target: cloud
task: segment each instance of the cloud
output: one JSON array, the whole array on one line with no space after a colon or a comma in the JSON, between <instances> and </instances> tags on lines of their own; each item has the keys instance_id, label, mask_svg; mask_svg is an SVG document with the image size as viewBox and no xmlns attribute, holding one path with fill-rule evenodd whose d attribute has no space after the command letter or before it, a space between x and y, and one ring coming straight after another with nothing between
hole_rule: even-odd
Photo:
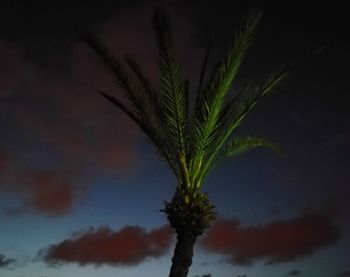
<instances>
[{"instance_id":1,"label":"cloud","mask_svg":"<svg viewBox=\"0 0 350 277\"><path fill-rule=\"evenodd\" d=\"M311 214L303 214L291 219L275 221L262 226L244 226L237 220L220 219L216 221L208 232L207 236L200 241L201 246L208 251L224 255L226 261L232 264L247 265L259 260L264 260L269 264L291 261L307 256L324 247L334 244L341 236L340 230L333 223L332 217L327 210L322 212Z\"/></svg>"},{"instance_id":2,"label":"cloud","mask_svg":"<svg viewBox=\"0 0 350 277\"><path fill-rule=\"evenodd\" d=\"M0 174L1 174L7 170L9 159L8 154L5 152L0 150Z\"/></svg>"},{"instance_id":3,"label":"cloud","mask_svg":"<svg viewBox=\"0 0 350 277\"><path fill-rule=\"evenodd\" d=\"M42 80L45 76L39 76L33 88L29 88L31 97L27 99L23 95L24 100L18 99L14 104L14 108L12 113L15 123L14 127L20 129L25 135L25 140L32 140L39 144L48 146L61 156L60 162L68 161L71 163L80 164L82 169L88 163L92 163L96 166L122 171L133 169L137 157L134 152L134 145L139 137L139 132L134 124L100 96L96 92L99 88L103 89L107 86L94 85L90 82L77 79L63 81L58 76L54 79L47 76L47 80ZM100 82L109 83L112 87L113 81L107 82L99 73L94 76L85 75L85 80L90 80L96 78ZM91 64L86 67L96 67Z\"/></svg>"},{"instance_id":4,"label":"cloud","mask_svg":"<svg viewBox=\"0 0 350 277\"><path fill-rule=\"evenodd\" d=\"M341 277L349 277L350 275L350 271L342 271L344 272L339 272L334 276Z\"/></svg>"},{"instance_id":5,"label":"cloud","mask_svg":"<svg viewBox=\"0 0 350 277\"><path fill-rule=\"evenodd\" d=\"M30 80L25 87L20 88L9 85L16 97L13 97L13 115L15 126L23 131L26 138L50 145L55 149L63 154L63 159L74 160L83 164L87 161L95 163L99 167L117 170L121 172L134 169L140 157L136 155L134 146L140 138L141 133L135 124L98 94L96 92L102 90L123 98L121 91L115 84L112 74L106 70L97 55L81 42L76 42L71 45L69 52L58 65L49 63L45 69L42 64L38 65L32 60L28 61L22 54L17 56L22 58L11 66L18 72L27 71L31 73ZM146 5L140 3L131 9L122 9L113 17L96 25L94 32L109 46L116 56L122 58L124 53L131 53L142 66L144 70L152 80L157 79L158 72L155 39L151 26L151 18L154 4L150 3ZM198 46L195 40L189 20L174 15L179 30L180 42L184 44L180 48L197 50ZM197 56L199 51L192 51L191 56L183 60L193 62L193 52ZM63 68L59 71L51 69L58 66ZM16 53L26 51L20 48Z\"/></svg>"},{"instance_id":6,"label":"cloud","mask_svg":"<svg viewBox=\"0 0 350 277\"><path fill-rule=\"evenodd\" d=\"M77 198L79 198L82 192L81 187L73 183L73 177L69 174L51 170L25 170L27 171L18 172L14 178L14 181L12 185L6 187L7 194L19 196L19 206L8 206L3 208L2 214L8 216L13 216L20 215L27 212L32 212L41 213L50 216L59 216L65 214L71 210Z\"/></svg>"},{"instance_id":7,"label":"cloud","mask_svg":"<svg viewBox=\"0 0 350 277\"><path fill-rule=\"evenodd\" d=\"M4 255L0 254L0 268L7 268L8 266L16 264L16 259L10 258L5 257Z\"/></svg>"},{"instance_id":8,"label":"cloud","mask_svg":"<svg viewBox=\"0 0 350 277\"><path fill-rule=\"evenodd\" d=\"M17 45L6 41L0 40L0 57L1 61L0 66L0 100L2 100L15 92L20 87L27 84L30 77L30 68L28 64L24 58L24 54L21 48ZM0 117L4 116L2 113Z\"/></svg>"},{"instance_id":9,"label":"cloud","mask_svg":"<svg viewBox=\"0 0 350 277\"><path fill-rule=\"evenodd\" d=\"M76 263L82 266L91 264L98 266L104 264L118 266L122 265L127 266L137 265L149 258L159 258L169 249L172 239L172 233L169 226L165 226L153 229L148 232L143 228L138 226L127 226L117 231L114 231L108 227L101 227L96 229L92 228L85 231L79 232L73 235L68 239L54 245L49 246L48 248L39 252L39 256L43 257L44 261L51 265L58 265L66 263Z\"/></svg>"},{"instance_id":10,"label":"cloud","mask_svg":"<svg viewBox=\"0 0 350 277\"><path fill-rule=\"evenodd\" d=\"M27 205L37 211L41 211L50 215L59 215L67 212L72 207L74 198L74 184L72 184L68 177L64 177L64 174L59 174L53 171L28 171L23 173L20 178L23 182L22 189L24 193L26 206Z\"/></svg>"},{"instance_id":11,"label":"cloud","mask_svg":"<svg viewBox=\"0 0 350 277\"><path fill-rule=\"evenodd\" d=\"M288 276L296 276L301 274L301 271L299 270L293 270L289 272L285 275Z\"/></svg>"}]
</instances>

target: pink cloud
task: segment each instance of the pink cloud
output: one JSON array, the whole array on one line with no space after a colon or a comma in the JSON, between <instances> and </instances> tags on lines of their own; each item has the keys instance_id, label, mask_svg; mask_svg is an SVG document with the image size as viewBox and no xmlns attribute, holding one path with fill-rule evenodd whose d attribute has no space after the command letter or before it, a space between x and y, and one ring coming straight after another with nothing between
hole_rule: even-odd
<instances>
[{"instance_id":1,"label":"pink cloud","mask_svg":"<svg viewBox=\"0 0 350 277\"><path fill-rule=\"evenodd\" d=\"M150 258L159 258L169 249L172 239L172 233L169 226L164 226L159 228L153 229L148 232L143 228L138 226L126 226L116 232L108 227L92 228L73 235L68 239L56 244L49 246L48 249L40 251L39 255L41 255L47 263L55 265L65 263L77 263L80 265L86 265L91 264L96 266L105 264L114 265L125 265L127 266L136 265Z\"/></svg>"},{"instance_id":2,"label":"pink cloud","mask_svg":"<svg viewBox=\"0 0 350 277\"><path fill-rule=\"evenodd\" d=\"M83 191L81 186L73 182L74 177L63 173L50 170L28 170L19 173L14 177L12 184L5 187L6 194L16 196L21 200L19 206L9 206L4 208L2 212L8 216L12 216L22 214L28 212L34 212L44 214L50 216L60 216L70 211L78 198L82 195Z\"/></svg>"},{"instance_id":3,"label":"pink cloud","mask_svg":"<svg viewBox=\"0 0 350 277\"><path fill-rule=\"evenodd\" d=\"M220 219L215 222L204 239L200 243L203 248L210 252L222 254L229 263L242 265L252 263L259 260L265 260L269 263L292 261L312 254L318 250L333 244L341 237L340 231L333 222L333 218L326 212L321 213L305 214L286 220L275 221L262 226L242 226L238 220L234 220Z\"/></svg>"},{"instance_id":4,"label":"pink cloud","mask_svg":"<svg viewBox=\"0 0 350 277\"><path fill-rule=\"evenodd\" d=\"M23 182L23 186L21 186L22 193L24 194L26 204L37 211L43 212L49 215L59 215L65 213L72 208L75 196L74 193L74 184L66 176L66 178L56 172L50 171L44 171L38 172L29 171L22 173L19 179Z\"/></svg>"}]
</instances>

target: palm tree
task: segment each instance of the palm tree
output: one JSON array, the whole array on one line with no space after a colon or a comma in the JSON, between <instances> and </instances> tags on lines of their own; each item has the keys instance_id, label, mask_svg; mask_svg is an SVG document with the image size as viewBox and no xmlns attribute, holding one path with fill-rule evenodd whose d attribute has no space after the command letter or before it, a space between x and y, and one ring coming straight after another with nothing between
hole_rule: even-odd
<instances>
[{"instance_id":1,"label":"palm tree","mask_svg":"<svg viewBox=\"0 0 350 277\"><path fill-rule=\"evenodd\" d=\"M252 12L235 36L233 43L223 58L215 67L206 85L203 85L206 67L211 46L209 45L201 70L197 94L193 100L190 96L188 82L185 78L175 50L173 34L168 18L164 12L158 10L153 17L153 25L158 43L159 53L160 88L156 88L145 77L140 67L131 56L124 56L123 62L116 58L101 41L93 35L89 35L84 38L87 43L102 59L105 64L111 71L127 99L126 103L104 92L99 93L128 115L152 141L161 157L175 174L177 185L174 195L170 202L165 202L163 210L171 226L176 231L177 239L169 277L186 277L192 263L193 249L197 238L202 235L216 217L215 207L210 202L206 193L202 192L202 185L209 172L222 161L256 147L268 147L276 149L275 145L265 139L252 136L242 137L232 135L242 121L259 100L282 82L296 63L286 66L266 79L262 84L252 89L246 87L233 97L229 95L229 91L255 33L258 24L261 18L261 12ZM191 106L190 101L195 101Z\"/></svg>"}]
</instances>

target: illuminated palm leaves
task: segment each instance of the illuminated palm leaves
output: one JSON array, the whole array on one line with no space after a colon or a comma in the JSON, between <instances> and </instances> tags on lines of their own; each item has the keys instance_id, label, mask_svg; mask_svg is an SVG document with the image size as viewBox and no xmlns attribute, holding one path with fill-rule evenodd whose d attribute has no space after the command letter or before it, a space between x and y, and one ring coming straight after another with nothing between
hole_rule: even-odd
<instances>
[{"instance_id":1,"label":"illuminated palm leaves","mask_svg":"<svg viewBox=\"0 0 350 277\"><path fill-rule=\"evenodd\" d=\"M189 174L187 164L188 142L187 126L188 106L189 97L185 88L185 81L183 75L182 69L178 60L175 49L174 40L170 24L166 15L162 12L156 12L153 22L153 26L156 33L159 50L160 87L161 96L163 100L163 108L165 123L167 127L167 133L172 146L178 156L178 162L180 166L183 178L180 183L180 185L189 185Z\"/></svg>"},{"instance_id":2,"label":"illuminated palm leaves","mask_svg":"<svg viewBox=\"0 0 350 277\"><path fill-rule=\"evenodd\" d=\"M125 105L122 101L106 93L101 92L102 95L128 115L152 141L157 148L161 157L166 161L179 180L181 175L177 164L173 157L173 153L168 145L166 130L163 128L162 123L163 114L162 103L158 98L158 92L151 85L144 76L140 68L132 58L127 56L125 58L126 63L129 67L128 71L119 60L110 52L106 46L93 35L83 37L88 44L102 59L105 64L112 72L117 82L117 84L122 90L129 101L129 105Z\"/></svg>"},{"instance_id":3,"label":"illuminated palm leaves","mask_svg":"<svg viewBox=\"0 0 350 277\"><path fill-rule=\"evenodd\" d=\"M200 184L201 183L210 170L215 164L218 157L221 153L220 152L227 142L234 130L238 127L249 112L257 103L262 97L271 91L286 78L289 71L294 66L285 66L280 72L273 74L268 79L255 89L255 91L250 93L250 95L243 100L238 97L229 102L222 110L220 120L221 127L216 133L215 140L212 144L210 149L206 153L206 159L198 179ZM270 147L276 150L276 147L271 147L271 144L258 144L255 146ZM233 144L232 147L238 147L238 144ZM243 94L248 90L244 89L241 94ZM236 153L242 153L245 151L239 151Z\"/></svg>"},{"instance_id":4,"label":"illuminated palm leaves","mask_svg":"<svg viewBox=\"0 0 350 277\"><path fill-rule=\"evenodd\" d=\"M236 35L233 45L228 51L221 63L218 66L205 90L201 92L197 98L199 102L196 105L193 140L193 144L194 150L191 157L192 162L190 167L192 174L192 184L197 187L201 186L202 176L202 168L206 166L204 164L208 149L215 139L219 128L222 128L220 118L226 96L234 80L255 32L256 28L261 17L261 13L252 13L248 18L240 31Z\"/></svg>"},{"instance_id":5,"label":"illuminated palm leaves","mask_svg":"<svg viewBox=\"0 0 350 277\"><path fill-rule=\"evenodd\" d=\"M255 147L268 147L276 149L275 145L262 138L252 137L232 137L232 133L261 98L271 91L287 77L287 73L300 62L285 67L278 72L272 75L264 82L253 90L246 87L238 94L232 98L228 93L243 61L247 50L252 41L261 17L261 12L252 13L237 33L231 46L222 60L215 68L207 84L202 89L203 77L209 54L208 50L201 73L199 87L195 100L193 113L189 112L189 97L183 72L175 50L174 39L168 17L162 12L157 12L154 17L153 24L157 39L159 52L160 89L155 89L145 77L137 63L129 56L123 57L127 67L112 55L105 46L94 37L90 36L84 39L111 70L116 78L118 84L123 90L129 102L129 106L114 97L102 92L102 95L126 113L142 130L152 141L159 151L160 155L169 165L176 175L180 188L194 190L199 189L205 177L220 159L235 156Z\"/></svg>"},{"instance_id":6,"label":"illuminated palm leaves","mask_svg":"<svg viewBox=\"0 0 350 277\"><path fill-rule=\"evenodd\" d=\"M273 143L263 138L256 137L252 136L247 136L249 137L236 137L226 145L225 149L222 151L223 157L224 158L231 158L239 155L249 150L259 147L268 147L277 150L279 150L277 146Z\"/></svg>"}]
</instances>

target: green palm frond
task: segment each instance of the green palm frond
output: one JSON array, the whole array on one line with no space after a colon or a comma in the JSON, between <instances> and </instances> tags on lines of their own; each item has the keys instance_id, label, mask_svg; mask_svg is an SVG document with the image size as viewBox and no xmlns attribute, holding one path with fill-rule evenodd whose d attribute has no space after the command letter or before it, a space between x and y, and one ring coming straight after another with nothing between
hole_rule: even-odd
<instances>
[{"instance_id":1,"label":"green palm frond","mask_svg":"<svg viewBox=\"0 0 350 277\"><path fill-rule=\"evenodd\" d=\"M207 146L211 144L216 135L217 129L220 124L219 118L227 93L230 89L231 85L237 74L246 52L252 40L262 13L258 12L259 13L252 13L248 18L246 22L241 29L236 35L233 45L228 51L221 63L217 67L206 89L200 93L196 106L193 139L193 145L194 151L191 157L192 161L191 167L193 180L195 184L197 175L200 173Z\"/></svg>"},{"instance_id":2,"label":"green palm frond","mask_svg":"<svg viewBox=\"0 0 350 277\"><path fill-rule=\"evenodd\" d=\"M177 163L177 158L169 148L166 131L166 129L159 121L163 116L157 116L157 112L161 111L160 107L158 107L155 95L155 92L153 92L150 84L140 78L143 76L141 70L137 67L136 63L131 65L131 60L128 60L129 67L132 68L132 72L128 72L119 60L114 57L114 56L102 42L92 35L89 35L84 38L90 47L101 57L105 64L112 72L117 82L117 84L122 90L131 104L130 108L128 107L116 98L105 93L101 93L104 97L126 113L140 128L151 140L157 148L160 155L169 165L174 172L177 178L181 180L181 176L179 167Z\"/></svg>"},{"instance_id":3,"label":"green palm frond","mask_svg":"<svg viewBox=\"0 0 350 277\"><path fill-rule=\"evenodd\" d=\"M248 87L245 87L238 97L233 99L223 110L222 117L222 125L226 127L220 128L220 133L217 140L222 142L217 145L216 149L220 149L227 139L236 128L240 125L251 109L266 95L275 89L288 78L290 72L294 70L297 66L304 62L311 57L321 51L321 48L320 48L305 55L293 63L288 64L284 66L278 71L272 74L264 81L260 85L256 87L254 92L246 98L239 101L239 96L246 93Z\"/></svg>"},{"instance_id":4,"label":"green palm frond","mask_svg":"<svg viewBox=\"0 0 350 277\"><path fill-rule=\"evenodd\" d=\"M250 85L245 85L235 96L230 99L226 105L222 108L219 119L219 122L223 123L224 122L228 122L230 119L230 113L231 113L233 108L239 103L244 95L248 92L249 86Z\"/></svg>"},{"instance_id":5,"label":"green palm frond","mask_svg":"<svg viewBox=\"0 0 350 277\"><path fill-rule=\"evenodd\" d=\"M221 149L234 130L240 125L249 112L258 102L263 96L270 92L287 77L287 73L289 72L288 67L286 67L278 73L274 74L271 76L257 88L255 92L246 99L237 104L236 102L231 102L231 106L228 105L225 118L221 118L223 119L222 126L219 130L214 142L212 143L210 151L207 151L207 155L203 169L199 177L199 181L202 182L204 177L207 175Z\"/></svg>"},{"instance_id":6,"label":"green palm frond","mask_svg":"<svg viewBox=\"0 0 350 277\"><path fill-rule=\"evenodd\" d=\"M150 85L145 89L145 83L140 80L139 76L128 71L123 65L109 50L102 42L92 35L84 38L88 44L102 59L105 64L112 72L117 82L117 84L122 90L122 91L129 101L131 106L130 111L146 128L151 129L159 128L156 123L158 119L155 115L154 110L156 109L155 104L150 96Z\"/></svg>"},{"instance_id":7,"label":"green palm frond","mask_svg":"<svg viewBox=\"0 0 350 277\"><path fill-rule=\"evenodd\" d=\"M139 64L129 55L124 55L124 59L126 64L127 64L131 71L133 73L140 83L145 91L147 92L150 99L153 103L154 106L157 111L158 112L162 112L162 107L160 106L161 100L160 101L161 96L157 90L145 76Z\"/></svg>"},{"instance_id":8,"label":"green palm frond","mask_svg":"<svg viewBox=\"0 0 350 277\"><path fill-rule=\"evenodd\" d=\"M104 63L110 70L113 74L117 82L117 85L121 88L123 92L130 102L132 106L134 112L140 117L145 116L152 116L152 104L149 100L147 93L142 87L142 83L139 82L135 75L131 74L127 70L123 65L109 50L99 39L92 35L83 37L87 43L102 59Z\"/></svg>"},{"instance_id":9,"label":"green palm frond","mask_svg":"<svg viewBox=\"0 0 350 277\"><path fill-rule=\"evenodd\" d=\"M100 91L99 94L101 95L112 103L120 109L133 121L139 126L139 128L143 130L145 127L141 120L122 102L116 98L104 92Z\"/></svg>"},{"instance_id":10,"label":"green palm frond","mask_svg":"<svg viewBox=\"0 0 350 277\"><path fill-rule=\"evenodd\" d=\"M90 34L83 39L102 59L105 64L112 72L119 86L123 91L129 103L124 103L118 99L105 93L101 94L130 117L151 140L157 148L161 157L166 161L174 172L178 181L178 185L193 190L199 189L204 179L217 162L229 157L234 157L248 150L258 147L268 147L278 151L279 149L276 145L264 139L255 137L236 137L232 139L233 132L238 128L246 116L261 99L281 84L292 70L301 63L320 52L322 48L318 49L307 54L297 61L284 67L279 71L268 78L253 90L246 86L233 97L229 96L229 91L234 81L253 38L262 14L261 12L253 12L236 34L233 43L223 58L214 68L207 84L203 86L210 51L212 47L211 41L206 52L200 74L197 94L193 104L194 109L193 114L189 112L189 81L184 78L184 74L176 53L173 33L168 18L164 12L156 12L153 21L153 26L157 38L159 53L160 89L155 88L145 76L137 62L132 57L125 55L123 63L116 58L100 40Z\"/></svg>"},{"instance_id":11,"label":"green palm frond","mask_svg":"<svg viewBox=\"0 0 350 277\"><path fill-rule=\"evenodd\" d=\"M276 144L264 138L253 136L247 136L245 137L237 136L223 146L219 153L215 157L215 158L208 162L202 173L203 175L201 176L202 180L206 177L211 170L226 159L236 157L250 150L261 147L264 148L268 148L274 150L278 155L283 155L282 149Z\"/></svg>"},{"instance_id":12,"label":"green palm frond","mask_svg":"<svg viewBox=\"0 0 350 277\"><path fill-rule=\"evenodd\" d=\"M296 62L288 64L283 67L277 72L272 74L259 86L255 90L251 95L237 104L237 101L231 101L225 109L225 117L221 118L222 122L221 123L222 125L212 145L211 149L207 151L207 155L203 169L199 177L199 182L201 183L215 162L217 155L219 155L220 151L234 130L239 127L243 120L251 110L259 101L263 97L278 87L288 76L288 74L301 64L324 49L321 47L306 54L296 61Z\"/></svg>"},{"instance_id":13,"label":"green palm frond","mask_svg":"<svg viewBox=\"0 0 350 277\"><path fill-rule=\"evenodd\" d=\"M125 62L128 66L130 70L130 76L133 76L134 82L138 81L139 85L141 86L142 92L137 93L138 100L145 102L145 107L143 107L146 111L147 115L150 119L155 128L157 128L159 132L164 132L163 136L165 137L167 132L164 121L162 101L161 102L162 96L159 92L151 83L145 76L139 64L129 55L125 55L124 58Z\"/></svg>"},{"instance_id":14,"label":"green palm frond","mask_svg":"<svg viewBox=\"0 0 350 277\"><path fill-rule=\"evenodd\" d=\"M163 112L168 129L168 134L170 139L173 143L173 145L179 156L179 162L183 171L184 177L186 184L189 184L188 168L187 163L188 144L187 141L187 127L188 105L189 97L186 93L186 82L183 76L183 71L178 59L175 49L174 40L171 27L168 18L163 12L159 11L154 15L153 26L157 37L160 59L159 57L160 79L161 92L164 110Z\"/></svg>"},{"instance_id":15,"label":"green palm frond","mask_svg":"<svg viewBox=\"0 0 350 277\"><path fill-rule=\"evenodd\" d=\"M195 102L199 104L199 100L198 98L202 90L202 88L204 80L207 67L211 51L213 47L213 36L212 36L207 47L204 58L200 73L199 82L196 96L197 98Z\"/></svg>"},{"instance_id":16,"label":"green palm frond","mask_svg":"<svg viewBox=\"0 0 350 277\"><path fill-rule=\"evenodd\" d=\"M141 118L136 115L122 102L116 98L104 92L99 92L100 94L113 104L124 112L131 120L135 122L140 129L145 133L156 147L159 153L159 155L169 166L173 171L177 179L181 179L181 174L179 169L175 161L173 154L170 150L167 145L166 139L160 130L156 128L153 128L145 118Z\"/></svg>"},{"instance_id":17,"label":"green palm frond","mask_svg":"<svg viewBox=\"0 0 350 277\"><path fill-rule=\"evenodd\" d=\"M255 148L261 147L264 148L269 148L277 152L278 153L282 153L280 147L276 144L264 138L253 136L249 136L245 137L236 137L225 146L223 151L219 154L223 159L227 158L231 158L235 157Z\"/></svg>"}]
</instances>

